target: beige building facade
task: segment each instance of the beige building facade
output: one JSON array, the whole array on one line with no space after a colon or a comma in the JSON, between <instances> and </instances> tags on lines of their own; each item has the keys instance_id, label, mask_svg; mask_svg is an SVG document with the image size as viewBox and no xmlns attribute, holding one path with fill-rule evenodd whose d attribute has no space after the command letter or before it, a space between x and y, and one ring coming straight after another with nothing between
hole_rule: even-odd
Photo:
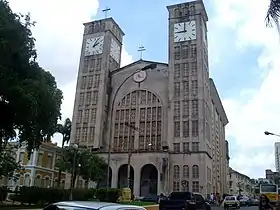
<instances>
[{"instance_id":1,"label":"beige building facade","mask_svg":"<svg viewBox=\"0 0 280 210\"><path fill-rule=\"evenodd\" d=\"M30 158L28 160L28 154L26 144L24 144L18 147L18 143L13 142L8 145L14 148L14 157L16 161L20 163L23 168L23 171L15 171L14 174L18 179L3 177L0 178L0 186L7 186L12 189L15 189L15 187L28 186L33 186L45 188L58 186L59 173L59 169L56 164L61 157L60 155L61 149L56 143L54 144L50 142L43 142L38 149L34 149L34 151L30 154ZM70 185L71 174L65 172L61 172L60 180L59 187L69 189ZM75 188L84 188L88 186L81 176L78 176L75 183Z\"/></svg>"},{"instance_id":2,"label":"beige building facade","mask_svg":"<svg viewBox=\"0 0 280 210\"><path fill-rule=\"evenodd\" d=\"M23 171L15 171L15 176L19 176L17 180L11 179L6 178L0 179L0 185L5 185L12 189L18 186L32 186L43 187L47 188L48 187L57 186L58 180L58 169L55 165L58 157L60 147L50 142L44 142L40 145L39 149L35 149L31 154L28 160L28 154L27 149L25 143L18 148L17 143L12 143L8 146L14 147L14 153L16 161L19 162L24 169ZM66 178L66 174L63 172L61 175L61 184L60 186L64 188Z\"/></svg>"},{"instance_id":3,"label":"beige building facade","mask_svg":"<svg viewBox=\"0 0 280 210\"><path fill-rule=\"evenodd\" d=\"M249 177L248 176L230 168L229 171L230 177L229 181L230 191L229 193L235 195L239 195L239 194L247 196L252 196L254 193L254 188L255 184L253 180Z\"/></svg>"},{"instance_id":4,"label":"beige building facade","mask_svg":"<svg viewBox=\"0 0 280 210\"><path fill-rule=\"evenodd\" d=\"M211 106L211 131L212 153L213 162L212 167L212 183L213 191L211 192L218 193L229 193L228 179L229 177L229 152L228 143L225 139L225 127L228 123L228 120L219 97L217 90L214 83L212 79L210 79L210 84Z\"/></svg>"},{"instance_id":5,"label":"beige building facade","mask_svg":"<svg viewBox=\"0 0 280 210\"><path fill-rule=\"evenodd\" d=\"M216 89L213 80L209 79L207 34L206 23L208 19L202 0L168 6L169 20L169 54L168 63L140 60L120 68L120 60L123 32L113 19L109 18L86 23L80 61L72 125L71 142L99 149L100 155L107 159L108 152L111 147L111 159L110 163L111 171L111 187L122 187L127 186L127 175L128 153L131 153L130 185L135 195L142 195L166 193L174 191L189 191L200 192L206 195L213 192L224 193L227 187L227 164L225 133L224 128L228 122ZM156 69L134 74L142 68L152 64L157 64Z\"/></svg>"}]
</instances>

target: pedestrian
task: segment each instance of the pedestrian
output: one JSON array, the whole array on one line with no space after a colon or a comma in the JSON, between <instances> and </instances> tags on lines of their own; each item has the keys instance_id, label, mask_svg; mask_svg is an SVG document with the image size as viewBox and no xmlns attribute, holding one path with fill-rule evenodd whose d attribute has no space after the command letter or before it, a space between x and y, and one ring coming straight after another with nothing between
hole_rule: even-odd
<instances>
[{"instance_id":1,"label":"pedestrian","mask_svg":"<svg viewBox=\"0 0 280 210\"><path fill-rule=\"evenodd\" d=\"M273 206L271 205L270 201L266 195L262 194L260 197L259 204L259 210L273 210Z\"/></svg>"},{"instance_id":2,"label":"pedestrian","mask_svg":"<svg viewBox=\"0 0 280 210\"><path fill-rule=\"evenodd\" d=\"M210 198L211 204L215 203L214 202L214 195L215 194L211 193Z\"/></svg>"}]
</instances>

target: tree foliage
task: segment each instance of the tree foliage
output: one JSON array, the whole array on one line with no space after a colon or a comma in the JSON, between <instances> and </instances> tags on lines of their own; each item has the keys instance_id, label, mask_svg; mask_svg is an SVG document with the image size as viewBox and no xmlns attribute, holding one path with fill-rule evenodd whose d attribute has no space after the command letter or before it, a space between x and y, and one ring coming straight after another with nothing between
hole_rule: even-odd
<instances>
[{"instance_id":1,"label":"tree foliage","mask_svg":"<svg viewBox=\"0 0 280 210\"><path fill-rule=\"evenodd\" d=\"M66 118L64 122L64 124L57 124L48 137L48 138L50 142L50 135L57 132L61 134L62 136L62 148L64 148L65 143L69 143L70 139L71 131L71 126L72 124L70 119L68 118ZM61 176L62 170L59 170L58 178L58 182L57 183L58 187L60 186L61 178ZM61 166L62 168L64 167L62 166Z\"/></svg>"},{"instance_id":2,"label":"tree foliage","mask_svg":"<svg viewBox=\"0 0 280 210\"><path fill-rule=\"evenodd\" d=\"M279 22L280 16L280 0L270 0L270 4L268 10L266 18L266 22L267 26L272 26L272 23L275 23L278 29L278 30L280 34Z\"/></svg>"},{"instance_id":3,"label":"tree foliage","mask_svg":"<svg viewBox=\"0 0 280 210\"><path fill-rule=\"evenodd\" d=\"M66 118L64 122L64 124L59 124L55 127L57 127L56 131L62 135L62 147L64 147L65 143L68 144L70 140L71 130L71 126L72 124L70 119L68 118Z\"/></svg>"},{"instance_id":4,"label":"tree foliage","mask_svg":"<svg viewBox=\"0 0 280 210\"><path fill-rule=\"evenodd\" d=\"M51 74L40 67L36 60L35 39L32 37L31 28L34 24L31 20L29 14L25 15L20 15L13 13L6 0L0 0L0 78L0 151L4 149L8 140L16 137L15 129L18 133L19 142L27 142L27 148L30 153L33 148L38 148L42 142L53 132L52 128L56 127L57 121L61 117L60 108L62 101L62 92L57 86L55 79Z\"/></svg>"},{"instance_id":5,"label":"tree foliage","mask_svg":"<svg viewBox=\"0 0 280 210\"><path fill-rule=\"evenodd\" d=\"M107 171L107 164L104 159L100 157L94 153L89 149L85 148L78 148L76 151L73 147L69 146L71 147L65 147L61 149L61 158L57 161L56 166L62 171L67 172L72 174L74 172L73 182L74 184L77 177L77 176L81 176L84 180L89 181L99 182L99 181L103 180L106 175ZM76 157L75 161L75 165L74 162L74 157ZM73 172L73 168L75 168L74 170Z\"/></svg>"},{"instance_id":6,"label":"tree foliage","mask_svg":"<svg viewBox=\"0 0 280 210\"><path fill-rule=\"evenodd\" d=\"M2 176L3 177L18 179L16 178L19 178L14 175L14 171L19 171L23 170L23 169L20 164L16 160L16 154L13 147L9 145L5 150L0 151L0 180Z\"/></svg>"}]
</instances>

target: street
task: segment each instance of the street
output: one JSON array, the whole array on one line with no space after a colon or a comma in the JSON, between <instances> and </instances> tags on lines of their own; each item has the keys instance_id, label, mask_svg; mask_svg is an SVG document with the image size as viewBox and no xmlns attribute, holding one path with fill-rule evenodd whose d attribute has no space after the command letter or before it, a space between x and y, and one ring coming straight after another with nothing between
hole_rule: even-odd
<instances>
[{"instance_id":1,"label":"street","mask_svg":"<svg viewBox=\"0 0 280 210\"><path fill-rule=\"evenodd\" d=\"M251 206L249 207L242 207L238 210L258 210L258 206ZM221 207L211 207L211 210L223 210L223 208ZM233 207L232 209L234 209Z\"/></svg>"}]
</instances>

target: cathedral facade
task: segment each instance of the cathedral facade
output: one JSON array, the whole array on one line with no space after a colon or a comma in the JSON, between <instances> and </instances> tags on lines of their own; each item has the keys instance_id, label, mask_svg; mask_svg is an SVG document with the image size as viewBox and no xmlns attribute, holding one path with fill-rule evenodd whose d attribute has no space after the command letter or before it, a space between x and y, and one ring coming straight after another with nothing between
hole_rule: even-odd
<instances>
[{"instance_id":1,"label":"cathedral facade","mask_svg":"<svg viewBox=\"0 0 280 210\"><path fill-rule=\"evenodd\" d=\"M228 192L228 162L229 158L225 136L225 127L228 121L213 80L209 78L207 32L206 23L208 19L202 0L168 6L169 16L169 54L168 63L163 63L141 59L124 67L120 67L123 32L116 22L111 18L85 23L73 116L72 125L71 142L90 147L107 160L109 155L110 174L109 181L111 187L131 187L135 195L165 194L175 191L188 191L199 192L204 194L217 193L223 194Z\"/></svg>"}]
</instances>

